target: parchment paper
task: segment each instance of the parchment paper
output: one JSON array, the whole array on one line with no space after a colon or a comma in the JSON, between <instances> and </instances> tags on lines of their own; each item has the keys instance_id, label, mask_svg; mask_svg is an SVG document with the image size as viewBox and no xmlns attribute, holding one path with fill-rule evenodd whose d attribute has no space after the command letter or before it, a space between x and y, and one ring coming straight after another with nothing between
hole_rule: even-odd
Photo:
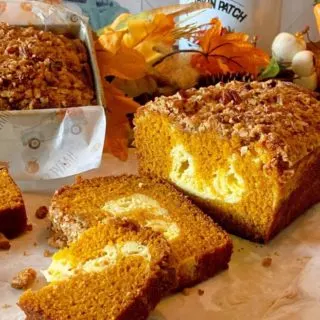
<instances>
[{"instance_id":1,"label":"parchment paper","mask_svg":"<svg viewBox=\"0 0 320 320\"><path fill-rule=\"evenodd\" d=\"M234 253L228 270L186 292L178 294L168 298L161 302L149 320L284 320L320 320L320 204L311 209L301 217L269 244L265 246L259 245L234 237ZM33 230L13 241L11 250L7 252L0 252L0 320L21 320L25 318L23 314L15 304L21 292L10 287L11 278L19 271L25 267L34 267L37 271L47 268L50 263L50 258L45 258L42 253L46 249L53 250L46 245L48 220L37 220L34 216L36 209L41 205L49 205L51 196L35 194L25 194L29 217L33 225ZM112 175L137 172L135 154L131 152L128 162L123 163L106 154L101 168L90 172L84 176L89 177L100 175ZM262 260L266 257L272 257L272 263L270 267L262 267ZM45 282L40 274L38 281L33 288L38 288Z\"/></svg>"},{"instance_id":2,"label":"parchment paper","mask_svg":"<svg viewBox=\"0 0 320 320\"><path fill-rule=\"evenodd\" d=\"M14 179L18 181L39 180L48 180L62 178L75 175L82 172L96 168L100 165L103 149L106 125L106 120L103 107L94 106L76 108L40 110L0 112L0 165L8 167Z\"/></svg>"},{"instance_id":3,"label":"parchment paper","mask_svg":"<svg viewBox=\"0 0 320 320\"><path fill-rule=\"evenodd\" d=\"M103 106L87 106L77 108L42 110L10 111L0 111L0 166L8 167L12 176L24 190L33 190L50 189L48 181L53 181L49 184L54 188L59 180L96 168L100 165L106 129L106 120ZM76 24L86 24L87 18L78 14L63 6L36 1L0 1L0 21L16 25L41 25L45 28L51 24L59 25L63 29Z\"/></svg>"}]
</instances>

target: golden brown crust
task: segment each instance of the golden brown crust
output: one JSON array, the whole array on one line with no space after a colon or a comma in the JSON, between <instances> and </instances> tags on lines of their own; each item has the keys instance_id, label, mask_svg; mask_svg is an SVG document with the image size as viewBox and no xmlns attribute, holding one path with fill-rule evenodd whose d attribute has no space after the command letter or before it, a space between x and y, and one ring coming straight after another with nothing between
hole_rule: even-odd
<instances>
[{"instance_id":1,"label":"golden brown crust","mask_svg":"<svg viewBox=\"0 0 320 320\"><path fill-rule=\"evenodd\" d=\"M267 165L276 168L282 173L294 166L298 161L320 146L320 103L314 93L302 89L294 84L272 80L267 82L254 82L248 84L235 81L197 90L193 89L181 92L171 97L161 97L149 103L138 111L138 117L142 117L144 113L159 113L169 117L171 123L184 131L197 132L214 131L225 137L237 137L244 147L254 143L259 143L271 153L272 157Z\"/></svg>"},{"instance_id":2,"label":"golden brown crust","mask_svg":"<svg viewBox=\"0 0 320 320\"><path fill-rule=\"evenodd\" d=\"M319 159L320 152L320 148L317 153L318 156L315 162L311 163L309 167L305 169L305 174L301 178L298 185L298 188L292 192L289 198L285 200L279 209L267 234L264 238L265 243L271 239L287 226L295 219L302 214L308 209L312 206L320 202L320 157Z\"/></svg>"},{"instance_id":3,"label":"golden brown crust","mask_svg":"<svg viewBox=\"0 0 320 320\"><path fill-rule=\"evenodd\" d=\"M25 207L21 193L17 186L9 175L7 168L0 168L0 232L10 239L14 238L26 230L27 224L27 217Z\"/></svg>"}]
</instances>

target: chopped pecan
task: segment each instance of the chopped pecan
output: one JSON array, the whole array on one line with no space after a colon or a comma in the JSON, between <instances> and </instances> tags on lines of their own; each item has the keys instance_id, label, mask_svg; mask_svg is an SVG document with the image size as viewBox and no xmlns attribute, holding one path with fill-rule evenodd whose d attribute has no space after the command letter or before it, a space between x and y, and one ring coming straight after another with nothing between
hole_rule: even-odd
<instances>
[{"instance_id":1,"label":"chopped pecan","mask_svg":"<svg viewBox=\"0 0 320 320\"><path fill-rule=\"evenodd\" d=\"M36 272L34 269L30 268L27 268L21 271L12 279L11 286L16 289L26 289L33 283L36 278L37 273Z\"/></svg>"},{"instance_id":2,"label":"chopped pecan","mask_svg":"<svg viewBox=\"0 0 320 320\"><path fill-rule=\"evenodd\" d=\"M242 100L238 93L234 90L231 90L227 89L222 91L222 102L223 104L227 104L233 101L235 104L239 104L243 101Z\"/></svg>"},{"instance_id":3,"label":"chopped pecan","mask_svg":"<svg viewBox=\"0 0 320 320\"><path fill-rule=\"evenodd\" d=\"M37 209L35 214L36 218L41 219L47 218L45 217L47 216L49 209L48 211L48 207L44 206L42 206Z\"/></svg>"}]
</instances>

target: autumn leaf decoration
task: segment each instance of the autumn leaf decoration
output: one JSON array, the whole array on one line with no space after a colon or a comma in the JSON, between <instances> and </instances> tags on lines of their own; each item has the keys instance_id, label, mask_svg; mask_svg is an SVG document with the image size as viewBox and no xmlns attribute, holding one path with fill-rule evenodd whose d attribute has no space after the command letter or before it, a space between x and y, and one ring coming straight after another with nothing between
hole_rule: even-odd
<instances>
[{"instance_id":1,"label":"autumn leaf decoration","mask_svg":"<svg viewBox=\"0 0 320 320\"><path fill-rule=\"evenodd\" d=\"M199 32L196 38L200 50L195 50L191 60L192 65L202 74L207 74L211 75L228 73L247 72L256 76L260 71L268 65L269 61L269 56L263 50L256 48L254 44L249 41L249 37L246 33L229 32L224 27L223 29L220 19L213 19L211 22L211 27L204 32Z\"/></svg>"},{"instance_id":2,"label":"autumn leaf decoration","mask_svg":"<svg viewBox=\"0 0 320 320\"><path fill-rule=\"evenodd\" d=\"M128 149L129 125L127 117L127 113L134 113L140 105L135 102L115 85L120 81L134 81L142 83L147 83L142 79L147 79L148 70L152 73L150 69L153 62L163 55L171 51L176 40L188 32L188 28L177 28L174 19L174 15L167 15L157 11L151 11L138 15L122 14L109 26L99 32L100 35L96 42L96 50L97 58L104 85L104 91L108 113L108 122L105 149L117 157L122 160L126 160L128 155Z\"/></svg>"},{"instance_id":3,"label":"autumn leaf decoration","mask_svg":"<svg viewBox=\"0 0 320 320\"><path fill-rule=\"evenodd\" d=\"M122 14L109 26L99 31L96 46L97 58L102 78L108 114L107 134L105 148L121 160L126 160L128 156L128 141L130 130L127 114L136 112L140 105L131 98L136 97L142 93L153 92L154 86L157 90L157 77L159 73L156 68L159 64L164 63L168 57L184 52L174 50L174 45L178 39L183 38L193 39L200 49L184 50L192 55L188 63L200 74L211 75L246 71L256 76L269 62L269 56L249 41L248 35L241 33L231 33L226 30L218 19L213 19L208 29L204 31L192 25L183 27L175 22L175 17L181 14L207 7L206 3L194 3L189 5L179 6L171 6L145 12L136 15Z\"/></svg>"}]
</instances>

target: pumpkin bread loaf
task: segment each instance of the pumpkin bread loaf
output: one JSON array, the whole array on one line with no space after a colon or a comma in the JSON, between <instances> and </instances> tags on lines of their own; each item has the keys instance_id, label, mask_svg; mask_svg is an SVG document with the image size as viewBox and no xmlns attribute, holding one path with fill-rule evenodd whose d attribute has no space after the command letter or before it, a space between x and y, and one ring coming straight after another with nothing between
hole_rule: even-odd
<instances>
[{"instance_id":1,"label":"pumpkin bread loaf","mask_svg":"<svg viewBox=\"0 0 320 320\"><path fill-rule=\"evenodd\" d=\"M62 250L54 255L52 264L44 274L51 283L36 292L28 290L20 297L19 305L24 311L28 319L72 320L142 320L147 319L149 313L156 305L175 285L176 278L174 270L170 266L170 248L163 236L147 228L142 228L129 222L112 220L107 225L101 224L86 231L68 248Z\"/></svg>"},{"instance_id":2,"label":"pumpkin bread loaf","mask_svg":"<svg viewBox=\"0 0 320 320\"><path fill-rule=\"evenodd\" d=\"M21 192L10 176L6 168L0 168L0 232L10 239L15 237L25 231L27 223L27 219L25 207Z\"/></svg>"},{"instance_id":3,"label":"pumpkin bread loaf","mask_svg":"<svg viewBox=\"0 0 320 320\"><path fill-rule=\"evenodd\" d=\"M273 81L245 83L235 81L206 88L186 90L170 97L161 97L141 108L135 118L135 142L138 154L140 173L166 179L192 197L193 201L209 214L228 231L252 240L266 242L312 205L320 201L320 103L315 94L290 83L272 80Z\"/></svg>"},{"instance_id":4,"label":"pumpkin bread loaf","mask_svg":"<svg viewBox=\"0 0 320 320\"><path fill-rule=\"evenodd\" d=\"M52 225L52 229L55 235L69 244L76 240L83 231L100 223L108 223L109 219L114 217L128 219L162 233L169 243L172 249L173 265L177 272L178 282L177 290L203 281L220 271L227 268L232 251L232 244L228 235L171 185L165 182L150 178L133 176L121 176L119 177L106 177L79 181L73 185L67 186L56 192L51 205L49 214Z\"/></svg>"}]
</instances>

